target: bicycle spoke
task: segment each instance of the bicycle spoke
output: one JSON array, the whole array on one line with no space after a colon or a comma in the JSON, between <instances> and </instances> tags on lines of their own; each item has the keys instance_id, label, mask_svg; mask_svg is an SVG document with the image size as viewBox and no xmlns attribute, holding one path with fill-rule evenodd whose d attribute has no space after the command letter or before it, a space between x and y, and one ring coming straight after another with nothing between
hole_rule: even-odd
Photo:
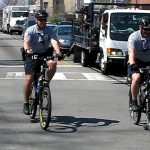
<instances>
[{"instance_id":1,"label":"bicycle spoke","mask_svg":"<svg viewBox=\"0 0 150 150\"><path fill-rule=\"evenodd\" d=\"M51 117L51 96L50 92L49 87L44 87L41 94L40 103L40 108L39 106L40 110L39 112L40 118L40 120L41 128L45 130L48 128Z\"/></svg>"},{"instance_id":2,"label":"bicycle spoke","mask_svg":"<svg viewBox=\"0 0 150 150\"><path fill-rule=\"evenodd\" d=\"M30 96L29 103L30 117L32 119L34 119L36 115L37 108L37 104L36 95L34 82L31 89L31 95Z\"/></svg>"},{"instance_id":3,"label":"bicycle spoke","mask_svg":"<svg viewBox=\"0 0 150 150\"><path fill-rule=\"evenodd\" d=\"M141 110L137 111L138 112L133 111L131 105L132 105L131 102L132 104L131 92L129 89L129 110L130 116L133 122L133 124L137 125L140 121L141 117Z\"/></svg>"}]
</instances>

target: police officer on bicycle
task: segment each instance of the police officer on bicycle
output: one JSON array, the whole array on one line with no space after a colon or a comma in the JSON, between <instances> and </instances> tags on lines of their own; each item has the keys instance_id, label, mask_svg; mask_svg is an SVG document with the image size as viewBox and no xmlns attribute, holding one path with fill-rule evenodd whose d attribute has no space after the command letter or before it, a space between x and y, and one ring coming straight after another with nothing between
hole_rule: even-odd
<instances>
[{"instance_id":1,"label":"police officer on bicycle","mask_svg":"<svg viewBox=\"0 0 150 150\"><path fill-rule=\"evenodd\" d=\"M128 39L128 46L129 62L128 73L131 77L131 86L132 104L132 110L134 111L138 111L139 107L138 108L137 100L138 88L140 83L141 75L139 71L139 68L143 68L147 66L150 66L150 17L145 16L141 18L140 23L140 29L131 34Z\"/></svg>"},{"instance_id":2,"label":"police officer on bicycle","mask_svg":"<svg viewBox=\"0 0 150 150\"><path fill-rule=\"evenodd\" d=\"M24 38L24 49L26 54L31 53L43 53L41 54L47 53L50 49L50 43L58 56L60 60L64 58L62 53L61 53L59 45L57 41L57 38L53 31L47 26L46 25L48 14L46 11L42 10L38 10L35 14L35 16L36 24L28 28L25 33ZM25 70L25 80L23 89L24 95L24 100L23 113L27 115L29 115L30 114L29 109L29 102L30 90L34 77L34 73L40 68L40 64L38 60L34 60L30 57L26 57L25 60L24 66ZM46 74L46 79L48 83L53 77L56 71L57 62L56 61L48 60L47 62L48 68ZM52 49L51 52L52 54Z\"/></svg>"}]
</instances>

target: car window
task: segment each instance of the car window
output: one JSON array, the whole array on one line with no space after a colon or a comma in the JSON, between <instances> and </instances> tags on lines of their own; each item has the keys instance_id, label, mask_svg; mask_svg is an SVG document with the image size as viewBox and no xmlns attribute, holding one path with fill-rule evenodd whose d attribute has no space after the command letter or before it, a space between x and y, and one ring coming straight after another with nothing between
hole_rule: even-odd
<instances>
[{"instance_id":1,"label":"car window","mask_svg":"<svg viewBox=\"0 0 150 150\"><path fill-rule=\"evenodd\" d=\"M72 25L72 22L70 21L62 21L57 24L61 25Z\"/></svg>"},{"instance_id":2,"label":"car window","mask_svg":"<svg viewBox=\"0 0 150 150\"><path fill-rule=\"evenodd\" d=\"M16 23L18 25L23 25L24 21L22 20L17 20Z\"/></svg>"},{"instance_id":3,"label":"car window","mask_svg":"<svg viewBox=\"0 0 150 150\"><path fill-rule=\"evenodd\" d=\"M58 30L58 35L68 35L72 34L72 27L59 27Z\"/></svg>"},{"instance_id":4,"label":"car window","mask_svg":"<svg viewBox=\"0 0 150 150\"><path fill-rule=\"evenodd\" d=\"M51 30L55 30L53 29L57 26L49 26Z\"/></svg>"},{"instance_id":5,"label":"car window","mask_svg":"<svg viewBox=\"0 0 150 150\"><path fill-rule=\"evenodd\" d=\"M35 24L35 20L31 20L33 21L28 21L28 26L31 26Z\"/></svg>"}]
</instances>

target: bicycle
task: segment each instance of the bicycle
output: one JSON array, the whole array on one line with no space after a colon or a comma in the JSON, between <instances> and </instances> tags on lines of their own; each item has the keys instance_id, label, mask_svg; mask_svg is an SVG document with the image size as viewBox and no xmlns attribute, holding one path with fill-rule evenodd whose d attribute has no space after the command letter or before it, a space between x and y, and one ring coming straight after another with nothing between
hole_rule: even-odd
<instances>
[{"instance_id":1,"label":"bicycle","mask_svg":"<svg viewBox=\"0 0 150 150\"><path fill-rule=\"evenodd\" d=\"M32 59L40 60L42 62L41 66L40 71L39 73L35 73L34 78L34 80L32 84L30 97L29 102L30 117L32 120L35 119L38 106L39 104L39 111L40 125L43 130L47 130L48 127L51 119L52 103L51 94L49 85L45 79L45 73L47 68L47 64L46 61L49 60L53 60L56 58L53 56L47 56L40 54L29 54L28 56L32 57Z\"/></svg>"},{"instance_id":2,"label":"bicycle","mask_svg":"<svg viewBox=\"0 0 150 150\"><path fill-rule=\"evenodd\" d=\"M140 121L141 117L141 114L144 113L146 114L147 121L146 126L147 129L150 130L150 66L145 67L147 68L140 68L139 70L141 74L142 78L140 83L137 97L138 107L139 105L139 110L137 111L133 111L131 105L132 100L131 91L131 86L130 84L129 95L129 107L130 117L132 118L133 122L133 124L138 125Z\"/></svg>"}]
</instances>

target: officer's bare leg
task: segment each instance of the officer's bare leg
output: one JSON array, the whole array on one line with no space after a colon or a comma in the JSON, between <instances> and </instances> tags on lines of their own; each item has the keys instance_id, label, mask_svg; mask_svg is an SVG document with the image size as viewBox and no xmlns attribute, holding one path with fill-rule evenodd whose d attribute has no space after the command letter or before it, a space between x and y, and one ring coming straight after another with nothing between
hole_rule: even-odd
<instances>
[{"instance_id":1,"label":"officer's bare leg","mask_svg":"<svg viewBox=\"0 0 150 150\"><path fill-rule=\"evenodd\" d=\"M29 98L31 90L30 91L32 83L34 75L34 73L30 73L32 74L25 75L24 88L23 86L24 96L25 103L28 103L29 102Z\"/></svg>"},{"instance_id":2,"label":"officer's bare leg","mask_svg":"<svg viewBox=\"0 0 150 150\"><path fill-rule=\"evenodd\" d=\"M132 98L133 100L137 100L138 89L139 87L140 77L140 73L133 73L132 76L132 81L131 88Z\"/></svg>"}]
</instances>

